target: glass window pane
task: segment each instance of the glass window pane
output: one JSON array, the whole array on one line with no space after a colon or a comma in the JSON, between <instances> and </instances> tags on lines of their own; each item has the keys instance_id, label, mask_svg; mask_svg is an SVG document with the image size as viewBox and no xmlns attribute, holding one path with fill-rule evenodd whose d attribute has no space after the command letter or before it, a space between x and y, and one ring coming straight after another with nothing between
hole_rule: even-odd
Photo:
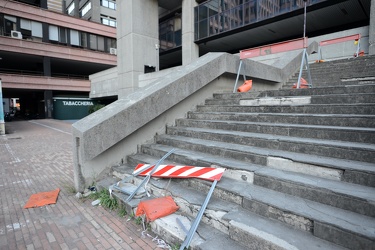
<instances>
[{"instance_id":1,"label":"glass window pane","mask_svg":"<svg viewBox=\"0 0 375 250\"><path fill-rule=\"evenodd\" d=\"M79 46L80 44L79 32L76 30L70 30L70 44L72 45Z\"/></svg>"},{"instance_id":2,"label":"glass window pane","mask_svg":"<svg viewBox=\"0 0 375 250\"><path fill-rule=\"evenodd\" d=\"M204 5L200 5L199 8L199 18L200 20L204 19L208 17L208 8Z\"/></svg>"},{"instance_id":3,"label":"glass window pane","mask_svg":"<svg viewBox=\"0 0 375 250\"><path fill-rule=\"evenodd\" d=\"M97 41L97 36L95 35L90 34L89 37L89 44L90 44L89 48L95 50L97 50L98 46Z\"/></svg>"},{"instance_id":4,"label":"glass window pane","mask_svg":"<svg viewBox=\"0 0 375 250\"><path fill-rule=\"evenodd\" d=\"M31 22L32 32L32 36L34 37L38 37L42 38L43 36L42 23L38 22L31 21L33 22Z\"/></svg>"},{"instance_id":5,"label":"glass window pane","mask_svg":"<svg viewBox=\"0 0 375 250\"><path fill-rule=\"evenodd\" d=\"M67 32L66 28L60 27L59 28L59 42L62 43L67 43Z\"/></svg>"},{"instance_id":6,"label":"glass window pane","mask_svg":"<svg viewBox=\"0 0 375 250\"><path fill-rule=\"evenodd\" d=\"M31 30L31 21L29 20L21 19L21 29L30 30Z\"/></svg>"},{"instance_id":7,"label":"glass window pane","mask_svg":"<svg viewBox=\"0 0 375 250\"><path fill-rule=\"evenodd\" d=\"M49 28L49 40L56 41L58 41L58 28L59 27L50 25Z\"/></svg>"},{"instance_id":8,"label":"glass window pane","mask_svg":"<svg viewBox=\"0 0 375 250\"><path fill-rule=\"evenodd\" d=\"M205 20L204 20L200 22L199 23L199 37L200 39L204 38L208 36L208 22L206 18Z\"/></svg>"},{"instance_id":9,"label":"glass window pane","mask_svg":"<svg viewBox=\"0 0 375 250\"><path fill-rule=\"evenodd\" d=\"M104 51L104 37L98 36L97 38L98 44L98 48L96 48L100 51Z\"/></svg>"},{"instance_id":10,"label":"glass window pane","mask_svg":"<svg viewBox=\"0 0 375 250\"><path fill-rule=\"evenodd\" d=\"M89 47L88 46L87 41L87 33L83 32L81 32L81 46L85 48Z\"/></svg>"}]
</instances>

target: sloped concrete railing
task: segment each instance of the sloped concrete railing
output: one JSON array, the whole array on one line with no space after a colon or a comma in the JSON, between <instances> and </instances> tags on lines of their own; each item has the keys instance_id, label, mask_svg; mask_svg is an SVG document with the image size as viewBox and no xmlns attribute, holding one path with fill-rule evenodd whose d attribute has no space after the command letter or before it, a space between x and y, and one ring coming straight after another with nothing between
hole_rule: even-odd
<instances>
[{"instance_id":1,"label":"sloped concrete railing","mask_svg":"<svg viewBox=\"0 0 375 250\"><path fill-rule=\"evenodd\" d=\"M167 124L174 122L176 118L183 117L185 113L204 101L207 97L211 97L213 92L231 91L234 83L234 77L238 70L239 60L238 56L225 53L208 53L189 65L181 68L161 79L154 82L149 86L140 89L73 124L74 177L75 187L78 191L82 191L88 185L112 166L125 161L125 156L136 152L137 146L151 140L156 133L163 133ZM282 67L276 67L249 60L243 64L247 76L276 83L286 81L299 65L302 53L288 60L289 64L283 63ZM225 82L226 73L233 74L231 79ZM297 64L291 67L290 63Z\"/></svg>"}]
</instances>

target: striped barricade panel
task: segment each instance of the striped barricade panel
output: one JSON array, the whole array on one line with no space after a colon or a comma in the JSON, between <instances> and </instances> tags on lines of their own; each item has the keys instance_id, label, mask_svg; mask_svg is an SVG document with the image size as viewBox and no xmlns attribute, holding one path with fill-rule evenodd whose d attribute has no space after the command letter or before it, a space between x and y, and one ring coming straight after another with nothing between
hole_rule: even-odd
<instances>
[{"instance_id":1,"label":"striped barricade panel","mask_svg":"<svg viewBox=\"0 0 375 250\"><path fill-rule=\"evenodd\" d=\"M152 175L152 177L167 178L197 178L206 180L211 181L217 180L218 181L220 180L226 168L197 167L195 166L171 165L160 165L157 169ZM138 164L133 172L143 169L147 169L140 173L141 176L146 176L149 172L153 170L154 167L148 168L151 164Z\"/></svg>"}]
</instances>

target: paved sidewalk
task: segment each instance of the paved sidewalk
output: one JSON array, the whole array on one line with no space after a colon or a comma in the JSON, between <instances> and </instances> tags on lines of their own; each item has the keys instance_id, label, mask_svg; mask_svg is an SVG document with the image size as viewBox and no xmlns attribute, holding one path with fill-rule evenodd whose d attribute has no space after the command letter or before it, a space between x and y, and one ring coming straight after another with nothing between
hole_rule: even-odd
<instances>
[{"instance_id":1,"label":"paved sidewalk","mask_svg":"<svg viewBox=\"0 0 375 250\"><path fill-rule=\"evenodd\" d=\"M0 249L97 249L159 249L150 236L142 237L142 226L136 224L126 216L122 219L114 212L110 212L100 207L93 207L90 200L77 200L72 192L73 182L73 168L71 124L62 121L45 119L46 120L15 121L6 123L7 134L0 137ZM38 208L24 209L23 207L31 195L39 192L54 191L57 187L61 189L56 204Z\"/></svg>"}]
</instances>

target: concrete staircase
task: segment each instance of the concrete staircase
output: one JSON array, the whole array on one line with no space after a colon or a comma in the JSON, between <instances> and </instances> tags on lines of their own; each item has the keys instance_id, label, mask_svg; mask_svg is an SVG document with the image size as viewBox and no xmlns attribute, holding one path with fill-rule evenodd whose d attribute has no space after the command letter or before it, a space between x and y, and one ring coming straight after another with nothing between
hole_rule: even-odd
<instances>
[{"instance_id":1,"label":"concrete staircase","mask_svg":"<svg viewBox=\"0 0 375 250\"><path fill-rule=\"evenodd\" d=\"M126 164L113 167L113 175L118 179L108 178L99 183L106 188L120 178L130 174L138 163L154 163L171 149L177 150L165 160L164 164L204 166L218 166L226 168L223 178L218 183L191 244L192 249L375 249L375 66L375 57L361 57L311 65L314 88L306 89L291 89L291 85L296 81L296 75L282 90L257 92L216 94L203 105L188 113L187 118L176 120L176 125L167 127L165 134L155 136L154 143L139 146L138 154L128 156ZM180 207L178 213L157 220L151 224L152 229L173 245L184 241L185 234L175 219L180 218L187 228L198 212L211 186L210 182L194 179L152 179L147 187L154 197L171 195ZM126 205L129 212L136 207L140 199L134 199ZM124 200L128 196L116 192L118 198ZM132 179L135 184L139 183L142 177Z\"/></svg>"}]
</instances>

